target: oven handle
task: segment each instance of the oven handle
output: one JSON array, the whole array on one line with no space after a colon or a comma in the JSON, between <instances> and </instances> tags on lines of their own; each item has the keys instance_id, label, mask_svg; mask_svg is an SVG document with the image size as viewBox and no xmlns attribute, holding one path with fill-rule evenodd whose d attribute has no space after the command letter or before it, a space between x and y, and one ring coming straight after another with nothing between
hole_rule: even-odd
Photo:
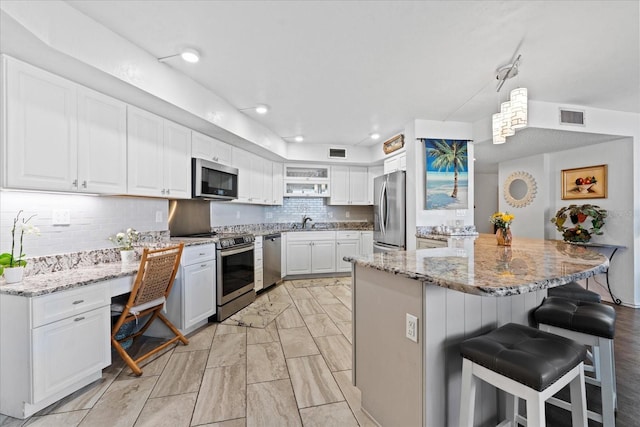
<instances>
[{"instance_id":1,"label":"oven handle","mask_svg":"<svg viewBox=\"0 0 640 427\"><path fill-rule=\"evenodd\" d=\"M219 250L221 256L223 257L237 254L249 251L254 249L253 243L252 245L244 246L240 248L228 249L223 250Z\"/></svg>"}]
</instances>

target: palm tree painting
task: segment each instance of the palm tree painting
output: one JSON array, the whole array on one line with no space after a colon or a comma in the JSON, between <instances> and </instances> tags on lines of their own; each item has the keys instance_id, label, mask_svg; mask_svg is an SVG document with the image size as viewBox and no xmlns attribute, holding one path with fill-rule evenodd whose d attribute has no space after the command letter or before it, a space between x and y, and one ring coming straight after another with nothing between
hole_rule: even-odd
<instances>
[{"instance_id":1,"label":"palm tree painting","mask_svg":"<svg viewBox=\"0 0 640 427\"><path fill-rule=\"evenodd\" d=\"M425 139L426 167L425 204L426 209L468 209L468 170L467 141L461 140L433 139Z\"/></svg>"}]
</instances>

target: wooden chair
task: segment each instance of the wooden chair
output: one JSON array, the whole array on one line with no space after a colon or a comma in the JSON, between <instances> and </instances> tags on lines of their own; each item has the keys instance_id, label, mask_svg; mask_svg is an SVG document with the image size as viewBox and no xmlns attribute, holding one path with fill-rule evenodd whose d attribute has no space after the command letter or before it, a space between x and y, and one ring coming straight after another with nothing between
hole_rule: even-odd
<instances>
[{"instance_id":1,"label":"wooden chair","mask_svg":"<svg viewBox=\"0 0 640 427\"><path fill-rule=\"evenodd\" d=\"M143 373L138 364L142 361L180 340L185 346L189 342L172 323L163 315L162 310L170 292L178 269L184 245L180 243L179 245L156 250L144 249L138 272L130 295L125 306L113 304L112 311L122 312L112 329L111 340L112 345L135 375L139 376ZM134 360L121 345L121 341L125 341L142 335L157 317L174 333L175 337L161 344ZM134 334L120 339L116 339L116 334L125 323L136 322L141 318L150 315L145 324Z\"/></svg>"}]
</instances>

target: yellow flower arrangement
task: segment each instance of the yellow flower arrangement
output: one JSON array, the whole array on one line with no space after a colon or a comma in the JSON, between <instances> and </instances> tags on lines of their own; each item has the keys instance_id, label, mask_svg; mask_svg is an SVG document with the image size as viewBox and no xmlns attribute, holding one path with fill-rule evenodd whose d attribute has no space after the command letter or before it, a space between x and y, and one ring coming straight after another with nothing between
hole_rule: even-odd
<instances>
[{"instance_id":1,"label":"yellow flower arrangement","mask_svg":"<svg viewBox=\"0 0 640 427\"><path fill-rule=\"evenodd\" d=\"M490 223L494 224L497 227L505 230L509 228L513 220L515 219L515 215L509 213L505 211L506 212L497 212L492 215L489 219Z\"/></svg>"}]
</instances>

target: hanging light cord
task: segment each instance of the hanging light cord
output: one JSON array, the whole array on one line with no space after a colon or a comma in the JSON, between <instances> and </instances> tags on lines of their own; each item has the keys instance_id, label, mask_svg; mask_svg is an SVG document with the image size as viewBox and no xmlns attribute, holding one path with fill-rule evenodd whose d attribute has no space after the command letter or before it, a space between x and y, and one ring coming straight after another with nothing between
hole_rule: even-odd
<instances>
[{"instance_id":1,"label":"hanging light cord","mask_svg":"<svg viewBox=\"0 0 640 427\"><path fill-rule=\"evenodd\" d=\"M493 83L493 81L489 81L489 82L476 92L461 105L452 112L441 121L446 121L466 105L479 94L484 91L487 87Z\"/></svg>"}]
</instances>

